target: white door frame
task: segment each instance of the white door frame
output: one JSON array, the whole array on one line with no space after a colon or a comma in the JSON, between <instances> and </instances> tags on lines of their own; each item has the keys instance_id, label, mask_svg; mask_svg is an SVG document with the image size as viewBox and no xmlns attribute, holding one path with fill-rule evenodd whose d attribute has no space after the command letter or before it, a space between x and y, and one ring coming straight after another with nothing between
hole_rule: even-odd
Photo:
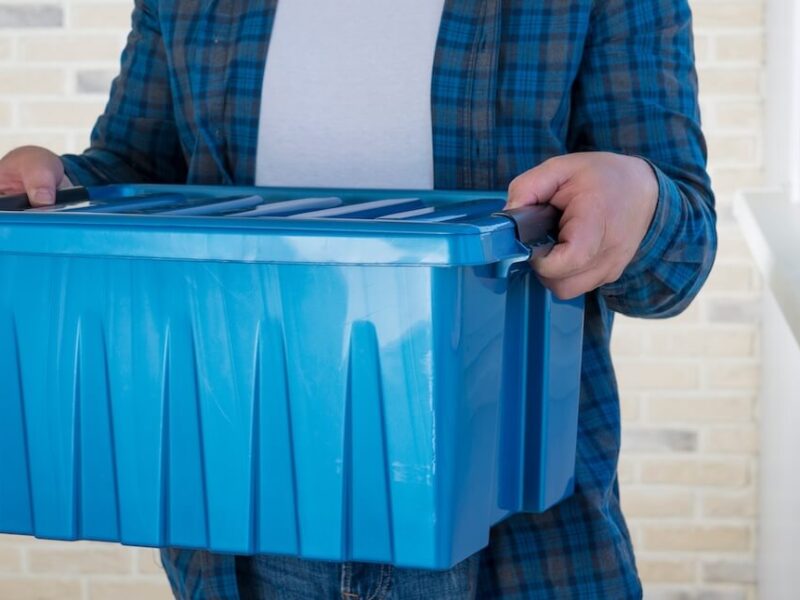
<instances>
[{"instance_id":1,"label":"white door frame","mask_svg":"<svg viewBox=\"0 0 800 600\"><path fill-rule=\"evenodd\" d=\"M800 3L795 0L767 0L765 22L767 58L765 97L766 124L765 143L766 177L768 186L783 189L792 202L800 202L800 34Z\"/></svg>"}]
</instances>

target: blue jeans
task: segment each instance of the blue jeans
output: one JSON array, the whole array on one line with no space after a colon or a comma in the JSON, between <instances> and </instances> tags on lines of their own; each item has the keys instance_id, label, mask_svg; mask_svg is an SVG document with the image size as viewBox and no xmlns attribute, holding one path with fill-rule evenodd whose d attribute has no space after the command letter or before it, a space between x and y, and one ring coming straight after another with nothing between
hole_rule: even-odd
<instances>
[{"instance_id":1,"label":"blue jeans","mask_svg":"<svg viewBox=\"0 0 800 600\"><path fill-rule=\"evenodd\" d=\"M480 559L478 553L447 571L432 571L398 568L387 565L349 562L343 563L304 560L292 557L274 556L237 557L167 549L162 551L162 559L176 598L180 600L192 600L198 598L206 600L474 600L477 596L477 584ZM235 573L235 578L223 575L226 569ZM231 568L230 561L234 561L235 568Z\"/></svg>"},{"instance_id":2,"label":"blue jeans","mask_svg":"<svg viewBox=\"0 0 800 600\"><path fill-rule=\"evenodd\" d=\"M642 591L626 526L616 503L616 495L588 496L579 493L541 514L519 513L492 527L488 547L447 571L403 569L377 564L322 562L275 556L237 556L200 551L173 549L162 549L162 560L175 595L180 600L580 600L588 599L641 600Z\"/></svg>"}]
</instances>

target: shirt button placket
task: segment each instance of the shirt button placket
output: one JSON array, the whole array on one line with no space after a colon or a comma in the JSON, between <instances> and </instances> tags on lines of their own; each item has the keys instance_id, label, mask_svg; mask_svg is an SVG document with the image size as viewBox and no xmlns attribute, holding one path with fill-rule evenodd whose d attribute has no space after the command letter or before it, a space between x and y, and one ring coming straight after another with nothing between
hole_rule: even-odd
<instances>
[{"instance_id":1,"label":"shirt button placket","mask_svg":"<svg viewBox=\"0 0 800 600\"><path fill-rule=\"evenodd\" d=\"M219 2L216 16L213 23L214 31L211 40L213 45L210 49L209 96L210 101L208 106L211 130L214 139L220 146L224 138L224 130L225 116L224 112L225 102L225 83L229 46L222 41L229 38L232 19L232 4L227 0Z\"/></svg>"}]
</instances>

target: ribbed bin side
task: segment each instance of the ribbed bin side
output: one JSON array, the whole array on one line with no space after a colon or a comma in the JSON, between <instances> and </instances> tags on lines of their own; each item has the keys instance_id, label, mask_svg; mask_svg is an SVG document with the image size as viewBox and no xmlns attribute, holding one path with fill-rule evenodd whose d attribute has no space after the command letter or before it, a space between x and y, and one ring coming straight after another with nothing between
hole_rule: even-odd
<instances>
[{"instance_id":1,"label":"ribbed bin side","mask_svg":"<svg viewBox=\"0 0 800 600\"><path fill-rule=\"evenodd\" d=\"M573 492L579 402L583 328L583 297L566 301L558 300L532 276L512 277L508 288L504 348L500 439L499 500L500 507L511 512L543 512Z\"/></svg>"},{"instance_id":2,"label":"ribbed bin side","mask_svg":"<svg viewBox=\"0 0 800 600\"><path fill-rule=\"evenodd\" d=\"M3 458L0 462L0 531L11 533L33 533L33 511L31 501L31 477L27 433L19 358L18 338L13 317L6 308L0 315L0 380L3 386L3 392L0 398L0 454Z\"/></svg>"},{"instance_id":3,"label":"ribbed bin side","mask_svg":"<svg viewBox=\"0 0 800 600\"><path fill-rule=\"evenodd\" d=\"M440 269L435 272L434 287L434 321L439 324L435 332L434 370L435 376L437 471L440 478L437 517L441 522L440 553L437 561L440 566L450 566L466 558L488 543L490 527L504 514L498 513L496 487L497 470L503 466L498 462L498 427L504 336L506 279L496 278L491 268Z\"/></svg>"},{"instance_id":4,"label":"ribbed bin side","mask_svg":"<svg viewBox=\"0 0 800 600\"><path fill-rule=\"evenodd\" d=\"M292 426L301 555L314 558L401 561L425 561L434 543L435 521L423 517L432 512L436 484L431 467L435 462L432 445L434 420L429 390L431 341L430 271L426 269L335 267L318 268L285 266L269 282L280 281L283 307L280 322L286 346L288 393ZM413 553L404 551L404 542L413 545Z\"/></svg>"},{"instance_id":5,"label":"ribbed bin side","mask_svg":"<svg viewBox=\"0 0 800 600\"><path fill-rule=\"evenodd\" d=\"M484 546L497 511L494 493L496 426L504 302L502 284L476 269L246 264L5 256L0 271L0 372L5 390L0 402L0 449L9 460L0 461L0 530L49 538L118 540L128 544L204 548L226 552L291 554L312 558L384 561L404 566L443 568Z\"/></svg>"},{"instance_id":6,"label":"ribbed bin side","mask_svg":"<svg viewBox=\"0 0 800 600\"><path fill-rule=\"evenodd\" d=\"M40 531L55 539L83 537L115 540L120 536L115 469L115 454L108 389L107 355L101 324L93 311L82 312L68 300L70 296L82 288L91 289L85 277L73 277L68 266L21 258L7 262L8 269L2 269L0 305L0 326L4 329L0 344L4 368L7 372L0 410L3 414L0 436L10 445L10 460L0 467L0 478L11 503L17 507L29 495L29 519L23 518L19 510L0 510L3 530L25 533Z\"/></svg>"}]
</instances>

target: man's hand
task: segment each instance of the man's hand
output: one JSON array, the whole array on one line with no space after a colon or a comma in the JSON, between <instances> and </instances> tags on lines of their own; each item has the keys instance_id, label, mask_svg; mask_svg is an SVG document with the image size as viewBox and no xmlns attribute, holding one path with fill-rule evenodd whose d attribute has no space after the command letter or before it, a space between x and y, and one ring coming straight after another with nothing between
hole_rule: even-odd
<instances>
[{"instance_id":1,"label":"man's hand","mask_svg":"<svg viewBox=\"0 0 800 600\"><path fill-rule=\"evenodd\" d=\"M534 259L533 266L545 286L561 299L572 298L617 280L636 253L651 223L658 199L658 184L654 171L647 162L639 158L609 153L593 152L571 154L553 158L515 178L509 186L507 209L529 205L548 203L563 211L558 241L548 255Z\"/></svg>"},{"instance_id":2,"label":"man's hand","mask_svg":"<svg viewBox=\"0 0 800 600\"><path fill-rule=\"evenodd\" d=\"M32 146L25 146L13 150L0 160L0 195L26 193L33 206L42 206L54 204L56 190L66 187L70 187L71 183L65 174L63 166L58 156L44 148Z\"/></svg>"}]
</instances>

